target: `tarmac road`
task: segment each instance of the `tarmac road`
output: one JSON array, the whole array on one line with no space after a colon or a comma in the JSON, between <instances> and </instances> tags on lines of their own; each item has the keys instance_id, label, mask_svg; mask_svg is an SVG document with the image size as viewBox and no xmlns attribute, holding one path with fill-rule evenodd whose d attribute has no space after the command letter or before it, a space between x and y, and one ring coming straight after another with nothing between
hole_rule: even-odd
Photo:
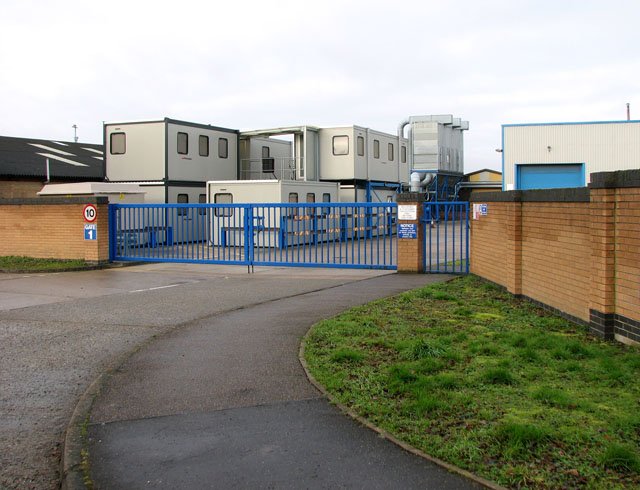
<instances>
[{"instance_id":1,"label":"tarmac road","mask_svg":"<svg viewBox=\"0 0 640 490\"><path fill-rule=\"evenodd\" d=\"M52 489L60 485L59 465L64 432L77 400L96 377L119 362L121 356L157 335L171 330L184 323L253 304L364 279L384 273L371 271L305 270L277 268L256 268L256 273L248 276L246 267L179 264L148 264L129 267L92 271L39 274L0 274L0 488Z\"/></svg>"}]
</instances>

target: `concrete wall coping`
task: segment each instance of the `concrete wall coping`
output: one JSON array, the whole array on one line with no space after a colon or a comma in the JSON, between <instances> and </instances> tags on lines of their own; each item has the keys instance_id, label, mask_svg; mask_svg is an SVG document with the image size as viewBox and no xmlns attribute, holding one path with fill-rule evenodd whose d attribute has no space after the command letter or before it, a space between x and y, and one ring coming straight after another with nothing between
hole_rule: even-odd
<instances>
[{"instance_id":1,"label":"concrete wall coping","mask_svg":"<svg viewBox=\"0 0 640 490\"><path fill-rule=\"evenodd\" d=\"M424 193L416 192L407 192L399 194L396 198L396 202L400 203L401 202L415 202L420 203L425 201Z\"/></svg>"},{"instance_id":2,"label":"concrete wall coping","mask_svg":"<svg viewBox=\"0 0 640 490\"><path fill-rule=\"evenodd\" d=\"M591 183L588 187L592 189L615 188L640 188L640 169L634 169L632 170L623 170L611 172L601 172L591 174Z\"/></svg>"},{"instance_id":3,"label":"concrete wall coping","mask_svg":"<svg viewBox=\"0 0 640 490\"><path fill-rule=\"evenodd\" d=\"M24 198L18 198L0 199L0 205L63 205L86 204L108 204L108 197L100 196L101 197L87 196L82 197L56 197Z\"/></svg>"},{"instance_id":4,"label":"concrete wall coping","mask_svg":"<svg viewBox=\"0 0 640 490\"><path fill-rule=\"evenodd\" d=\"M589 188L583 187L579 188L548 189L534 190L500 191L492 192L472 193L470 197L470 202L590 202L590 192Z\"/></svg>"}]
</instances>

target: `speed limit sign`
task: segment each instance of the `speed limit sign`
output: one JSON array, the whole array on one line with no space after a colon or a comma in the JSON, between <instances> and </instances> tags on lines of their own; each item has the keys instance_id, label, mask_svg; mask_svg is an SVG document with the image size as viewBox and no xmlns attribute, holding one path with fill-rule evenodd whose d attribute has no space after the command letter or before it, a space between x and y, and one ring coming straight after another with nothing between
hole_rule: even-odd
<instances>
[{"instance_id":1,"label":"speed limit sign","mask_svg":"<svg viewBox=\"0 0 640 490\"><path fill-rule=\"evenodd\" d=\"M83 211L84 219L88 222L94 222L97 218L97 210L95 206L90 204L89 204L84 207Z\"/></svg>"}]
</instances>

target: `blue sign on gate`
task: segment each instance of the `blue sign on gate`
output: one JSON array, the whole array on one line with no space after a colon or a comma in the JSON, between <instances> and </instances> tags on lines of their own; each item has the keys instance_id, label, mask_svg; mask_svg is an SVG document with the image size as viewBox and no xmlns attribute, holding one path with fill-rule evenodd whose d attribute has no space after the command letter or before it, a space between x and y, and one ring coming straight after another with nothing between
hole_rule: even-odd
<instances>
[{"instance_id":1,"label":"blue sign on gate","mask_svg":"<svg viewBox=\"0 0 640 490\"><path fill-rule=\"evenodd\" d=\"M398 238L405 239L417 239L417 224L413 223L398 223Z\"/></svg>"}]
</instances>

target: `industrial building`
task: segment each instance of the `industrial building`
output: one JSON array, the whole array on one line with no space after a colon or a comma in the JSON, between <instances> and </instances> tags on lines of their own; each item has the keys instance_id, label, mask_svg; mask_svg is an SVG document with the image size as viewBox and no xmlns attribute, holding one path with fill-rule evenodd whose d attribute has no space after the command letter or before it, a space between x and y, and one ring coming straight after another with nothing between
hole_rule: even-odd
<instances>
[{"instance_id":1,"label":"industrial building","mask_svg":"<svg viewBox=\"0 0 640 490\"><path fill-rule=\"evenodd\" d=\"M103 181L105 176L103 146L95 144L26 138L6 137L0 137L0 198L35 198L45 183L62 183L92 181Z\"/></svg>"},{"instance_id":2,"label":"industrial building","mask_svg":"<svg viewBox=\"0 0 640 490\"><path fill-rule=\"evenodd\" d=\"M502 127L503 190L515 190L581 187L588 185L590 173L609 171L634 169L640 167L640 121L605 121L599 122L550 123L534 124L507 124Z\"/></svg>"}]
</instances>

